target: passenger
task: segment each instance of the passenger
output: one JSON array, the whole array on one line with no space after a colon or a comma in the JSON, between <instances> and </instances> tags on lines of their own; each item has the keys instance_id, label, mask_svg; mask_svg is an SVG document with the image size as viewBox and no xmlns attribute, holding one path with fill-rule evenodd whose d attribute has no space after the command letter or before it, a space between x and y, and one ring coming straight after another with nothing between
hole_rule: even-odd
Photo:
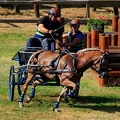
<instances>
[{"instance_id":1,"label":"passenger","mask_svg":"<svg viewBox=\"0 0 120 120\"><path fill-rule=\"evenodd\" d=\"M50 44L51 42L55 42L56 37L57 38L60 39L60 37L62 34L62 33L61 29L59 29L61 25L59 21L57 20L58 14L58 10L55 8L51 8L48 13L48 16L44 16L38 21L37 26L37 30L35 36L33 38L29 38L26 43L26 47L41 47L41 45L43 49L52 49L50 48ZM56 33L54 37L51 36L54 35L55 32Z\"/></svg>"},{"instance_id":2,"label":"passenger","mask_svg":"<svg viewBox=\"0 0 120 120\"><path fill-rule=\"evenodd\" d=\"M80 31L79 30L80 25L79 20L75 19L71 21L70 24L71 31L67 33L62 35L63 38L67 38L67 42L64 43L63 46L68 48L70 52L76 52L84 48L84 37L82 32Z\"/></svg>"}]
</instances>

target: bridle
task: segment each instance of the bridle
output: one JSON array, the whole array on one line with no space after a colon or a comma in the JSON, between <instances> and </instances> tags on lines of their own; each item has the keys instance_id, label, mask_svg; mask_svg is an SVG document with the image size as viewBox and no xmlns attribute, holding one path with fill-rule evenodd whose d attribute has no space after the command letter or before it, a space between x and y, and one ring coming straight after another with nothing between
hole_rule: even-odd
<instances>
[{"instance_id":1,"label":"bridle","mask_svg":"<svg viewBox=\"0 0 120 120\"><path fill-rule=\"evenodd\" d=\"M107 71L108 73L108 54L107 53L103 53L97 60L97 61L94 65L94 67L91 67L93 70L97 72L100 76L100 77L104 77L108 76L107 73L108 75ZM99 67L95 66L99 63L100 63Z\"/></svg>"}]
</instances>

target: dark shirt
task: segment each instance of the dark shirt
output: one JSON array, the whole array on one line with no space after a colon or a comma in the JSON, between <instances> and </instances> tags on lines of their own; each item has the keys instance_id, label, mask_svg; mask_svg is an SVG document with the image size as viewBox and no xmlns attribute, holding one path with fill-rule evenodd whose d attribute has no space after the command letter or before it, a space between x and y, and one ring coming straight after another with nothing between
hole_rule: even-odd
<instances>
[{"instance_id":1,"label":"dark shirt","mask_svg":"<svg viewBox=\"0 0 120 120\"><path fill-rule=\"evenodd\" d=\"M61 24L58 20L54 22L48 17L50 16L45 16L43 17L38 21L37 25L42 24L43 24L46 29L51 30L55 30L58 29L58 30L55 32L58 33L60 35L62 35L62 30L61 30L60 25L61 27ZM58 28L59 28L60 28L59 30Z\"/></svg>"}]
</instances>

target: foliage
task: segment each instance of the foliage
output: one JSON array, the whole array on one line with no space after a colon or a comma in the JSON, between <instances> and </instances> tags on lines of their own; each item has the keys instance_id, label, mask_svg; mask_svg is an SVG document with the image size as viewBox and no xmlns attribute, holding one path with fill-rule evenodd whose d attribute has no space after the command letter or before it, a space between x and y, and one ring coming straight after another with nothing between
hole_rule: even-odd
<instances>
[{"instance_id":1,"label":"foliage","mask_svg":"<svg viewBox=\"0 0 120 120\"><path fill-rule=\"evenodd\" d=\"M100 16L96 19L94 18L88 18L87 23L87 27L88 31L92 31L91 30L94 24L95 25L96 25L99 31L101 30L103 25L104 25L105 28L108 28L108 25L110 25L108 21L107 22L107 18L106 20L104 16Z\"/></svg>"}]
</instances>

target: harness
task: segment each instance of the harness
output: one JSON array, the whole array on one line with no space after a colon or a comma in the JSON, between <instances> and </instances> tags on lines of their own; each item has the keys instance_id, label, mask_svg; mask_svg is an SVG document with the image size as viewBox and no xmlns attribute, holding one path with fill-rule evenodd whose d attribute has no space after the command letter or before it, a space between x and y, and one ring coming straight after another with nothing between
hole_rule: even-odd
<instances>
[{"instance_id":1,"label":"harness","mask_svg":"<svg viewBox=\"0 0 120 120\"><path fill-rule=\"evenodd\" d=\"M96 67L91 67L92 69L98 73L100 78L107 78L108 76L108 55L106 54L102 54L100 57L100 59L99 57L95 65L94 66L96 66L96 64L100 62L100 66L97 71Z\"/></svg>"},{"instance_id":2,"label":"harness","mask_svg":"<svg viewBox=\"0 0 120 120\"><path fill-rule=\"evenodd\" d=\"M65 52L61 52L61 54L57 57L52 60L50 64L50 66L56 70L59 62L60 58L66 54Z\"/></svg>"},{"instance_id":3,"label":"harness","mask_svg":"<svg viewBox=\"0 0 120 120\"><path fill-rule=\"evenodd\" d=\"M73 65L74 69L66 71L69 72L79 73L78 72L76 64L76 54L73 55L67 60L62 69L61 72L62 74L62 72L66 67L71 60L73 60ZM59 56L52 60L50 64L51 67L56 71L60 60L63 56L67 54L67 52L63 51L62 51ZM56 74L57 76L57 72L55 72Z\"/></svg>"}]
</instances>

